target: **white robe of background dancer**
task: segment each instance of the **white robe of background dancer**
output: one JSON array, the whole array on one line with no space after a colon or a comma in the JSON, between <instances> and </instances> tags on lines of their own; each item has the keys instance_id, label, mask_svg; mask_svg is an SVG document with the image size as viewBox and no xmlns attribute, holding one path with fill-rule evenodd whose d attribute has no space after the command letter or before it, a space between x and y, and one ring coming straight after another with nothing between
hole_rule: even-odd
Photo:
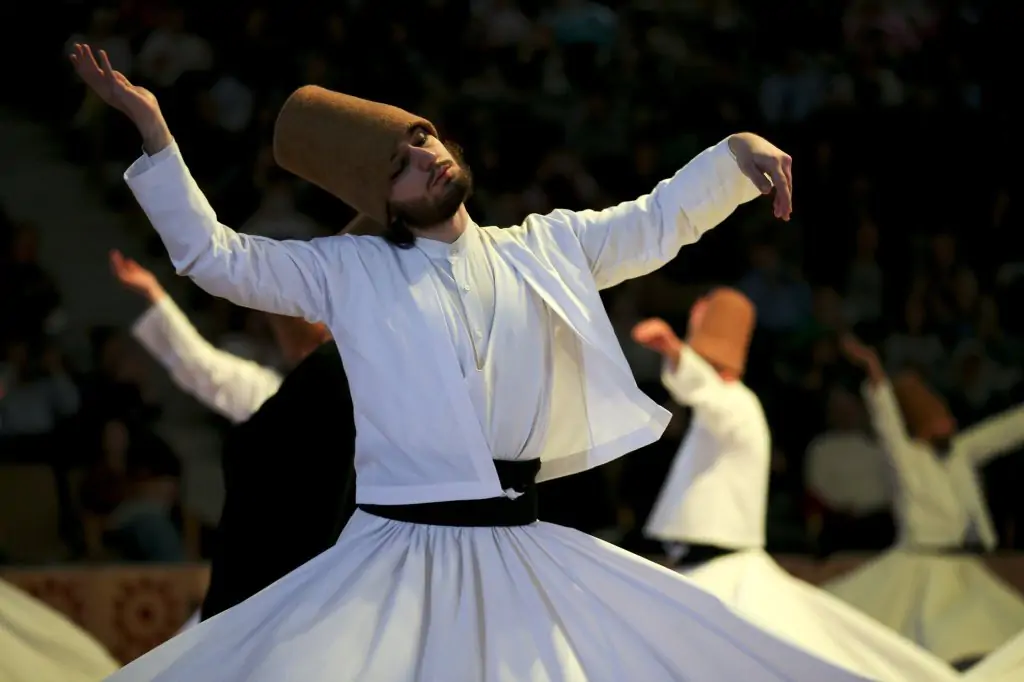
<instances>
[{"instance_id":1,"label":"white robe of background dancer","mask_svg":"<svg viewBox=\"0 0 1024 682\"><path fill-rule=\"evenodd\" d=\"M942 551L959 547L972 538L980 541L986 550L996 549L997 539L977 471L986 463L1024 443L1024 405L1011 409L954 435L949 454L940 459L929 444L912 438L907 431L890 381L866 382L863 393L876 431L893 464L896 494L897 543L892 549L824 586L828 591L951 663L994 651L1024 628L1024 597L993 574L978 556Z\"/></svg>"},{"instance_id":2,"label":"white robe of background dancer","mask_svg":"<svg viewBox=\"0 0 1024 682\"><path fill-rule=\"evenodd\" d=\"M645 530L648 536L665 542L709 544L738 551L679 572L755 623L799 647L848 670L884 682L937 682L957 679L955 671L938 658L823 591L786 573L764 550L771 449L770 431L759 399L741 380L726 381L696 352L684 345L674 369L667 362L661 381L676 402L692 407L691 427L676 456Z\"/></svg>"},{"instance_id":3,"label":"white robe of background dancer","mask_svg":"<svg viewBox=\"0 0 1024 682\"><path fill-rule=\"evenodd\" d=\"M164 294L132 325L132 334L151 355L167 370L177 386L213 411L237 424L246 421L270 397L276 393L283 379L277 371L215 347L200 334L169 295Z\"/></svg>"},{"instance_id":4,"label":"white robe of background dancer","mask_svg":"<svg viewBox=\"0 0 1024 682\"><path fill-rule=\"evenodd\" d=\"M1019 682L1024 679L1024 629L1018 635L987 656L968 670L961 678L966 682Z\"/></svg>"},{"instance_id":5,"label":"white robe of background dancer","mask_svg":"<svg viewBox=\"0 0 1024 682\"><path fill-rule=\"evenodd\" d=\"M0 682L98 682L115 672L121 666L95 638L56 610L4 580L0 580Z\"/></svg>"},{"instance_id":6,"label":"white robe of background dancer","mask_svg":"<svg viewBox=\"0 0 1024 682\"><path fill-rule=\"evenodd\" d=\"M133 164L125 178L163 240L177 269L210 293L244 306L328 323L346 363L355 408L358 502L395 505L503 496L493 459L541 459L540 480L587 470L658 439L670 416L637 389L597 291L661 266L759 192L740 171L725 142L702 154L647 196L601 212L557 211L505 230L471 225L440 260L422 248L396 249L378 237L337 236L304 242L277 242L236 233L219 223L173 146ZM768 635L674 573L585 534L541 522L519 527L445 527L398 522L357 511L334 547L241 604L193 627L123 668L111 681L213 682L282 680L403 682L407 680L651 682L862 680ZM478 348L472 306L460 314L459 295L477 284L494 289L488 346Z\"/></svg>"}]
</instances>

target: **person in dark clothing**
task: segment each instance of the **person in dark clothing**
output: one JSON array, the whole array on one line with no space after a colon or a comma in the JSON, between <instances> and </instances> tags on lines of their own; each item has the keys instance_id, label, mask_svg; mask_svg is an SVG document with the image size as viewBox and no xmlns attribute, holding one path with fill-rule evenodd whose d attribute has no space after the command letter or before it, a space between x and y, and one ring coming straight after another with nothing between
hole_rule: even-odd
<instances>
[{"instance_id":1,"label":"person in dark clothing","mask_svg":"<svg viewBox=\"0 0 1024 682\"><path fill-rule=\"evenodd\" d=\"M248 420L232 429L223 448L223 466L226 497L219 526L217 548L212 559L210 585L201 609L201 621L240 603L333 545L355 509L355 475L353 463L355 431L352 403L346 374L335 342L325 342L299 363L284 379L280 387ZM295 325L308 323L295 319Z\"/></svg>"}]
</instances>

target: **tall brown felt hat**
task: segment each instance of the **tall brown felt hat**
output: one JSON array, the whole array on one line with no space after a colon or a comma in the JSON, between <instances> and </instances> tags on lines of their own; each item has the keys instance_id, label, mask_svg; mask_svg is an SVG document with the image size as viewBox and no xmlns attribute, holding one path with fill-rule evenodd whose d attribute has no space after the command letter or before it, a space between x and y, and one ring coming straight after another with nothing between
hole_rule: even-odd
<instances>
[{"instance_id":1,"label":"tall brown felt hat","mask_svg":"<svg viewBox=\"0 0 1024 682\"><path fill-rule=\"evenodd\" d=\"M735 289L722 287L714 290L705 298L706 308L699 326L695 329L689 329L686 343L697 353L715 366L741 374L744 372L756 318L754 305L745 295Z\"/></svg>"},{"instance_id":2,"label":"tall brown felt hat","mask_svg":"<svg viewBox=\"0 0 1024 682\"><path fill-rule=\"evenodd\" d=\"M913 437L925 440L929 439L933 425L939 419L953 419L944 400L930 388L916 372L906 370L892 380L893 389L902 412L908 431Z\"/></svg>"},{"instance_id":3,"label":"tall brown felt hat","mask_svg":"<svg viewBox=\"0 0 1024 682\"><path fill-rule=\"evenodd\" d=\"M419 125L436 136L435 127L427 120L395 107L335 92L316 86L304 86L293 93L284 104L276 121L273 138L274 158L278 165L329 192L380 225L388 223L387 204L393 174L399 169L397 151L411 129Z\"/></svg>"}]
</instances>

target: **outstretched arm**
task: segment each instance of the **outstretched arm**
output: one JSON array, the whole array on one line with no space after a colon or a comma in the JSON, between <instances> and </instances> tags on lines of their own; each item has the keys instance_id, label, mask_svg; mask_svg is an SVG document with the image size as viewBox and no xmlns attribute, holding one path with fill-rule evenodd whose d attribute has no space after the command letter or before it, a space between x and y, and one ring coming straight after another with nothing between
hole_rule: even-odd
<instances>
[{"instance_id":1,"label":"outstretched arm","mask_svg":"<svg viewBox=\"0 0 1024 682\"><path fill-rule=\"evenodd\" d=\"M956 441L970 457L976 466L983 466L993 459L1009 452L1024 444L1024 405L1019 405L970 427L957 435Z\"/></svg>"},{"instance_id":2,"label":"outstretched arm","mask_svg":"<svg viewBox=\"0 0 1024 682\"><path fill-rule=\"evenodd\" d=\"M662 355L663 361L662 382L676 403L699 409L706 425L715 432L727 435L734 432L737 419L745 416L736 412L734 403L727 392L722 379L711 366L680 339L666 322L658 318L652 318L635 325L632 335L636 342Z\"/></svg>"},{"instance_id":3,"label":"outstretched arm","mask_svg":"<svg viewBox=\"0 0 1024 682\"><path fill-rule=\"evenodd\" d=\"M788 220L791 210L791 158L761 138L746 133L732 136L698 155L672 177L659 183L650 194L602 211L578 211L556 210L544 219L554 229L570 229L580 243L598 287L603 289L652 272L673 259L683 246L694 243L706 232L725 220L738 206L772 190L772 182L776 184L775 216ZM765 177L764 172L771 173L772 181Z\"/></svg>"},{"instance_id":4,"label":"outstretched arm","mask_svg":"<svg viewBox=\"0 0 1024 682\"><path fill-rule=\"evenodd\" d=\"M202 337L151 272L135 261L115 250L110 253L111 270L124 287L146 300L150 307L132 326L132 334L169 372L176 385L209 408L236 423L247 420L280 386L281 378L274 370L218 349Z\"/></svg>"},{"instance_id":5,"label":"outstretched arm","mask_svg":"<svg viewBox=\"0 0 1024 682\"><path fill-rule=\"evenodd\" d=\"M125 179L163 241L178 273L189 277L209 293L246 307L319 321L328 321L328 271L333 282L345 274L339 262L352 241L344 238L326 238L309 242L287 241L282 242L239 234L219 223L213 210L191 176L172 137L155 97L145 89L131 84L124 75L112 69L105 53L100 52L102 68L87 45L76 45L71 58L79 75L104 101L130 118L143 138L145 153L126 173Z\"/></svg>"},{"instance_id":6,"label":"outstretched arm","mask_svg":"<svg viewBox=\"0 0 1024 682\"><path fill-rule=\"evenodd\" d=\"M165 294L141 316L132 327L133 336L166 368L177 386L217 413L236 423L244 422L271 396L278 390L282 379L276 371L217 348L203 338L171 298Z\"/></svg>"},{"instance_id":7,"label":"outstretched arm","mask_svg":"<svg viewBox=\"0 0 1024 682\"><path fill-rule=\"evenodd\" d=\"M302 317L312 321L327 321L328 272L343 278L345 269L340 265L347 239L329 237L308 241L280 241L238 233L219 222L215 213L189 172L176 144L172 143L155 154L142 156L126 171L125 180L161 238L178 274L187 276L208 293L242 306L284 315Z\"/></svg>"},{"instance_id":8,"label":"outstretched arm","mask_svg":"<svg viewBox=\"0 0 1024 682\"><path fill-rule=\"evenodd\" d=\"M901 481L911 480L917 470L915 455L919 451L912 447L913 442L907 431L897 399L891 383L876 352L852 336L842 338L841 347L850 362L862 368L868 376L862 388L862 392L870 419L880 443L888 454Z\"/></svg>"}]
</instances>

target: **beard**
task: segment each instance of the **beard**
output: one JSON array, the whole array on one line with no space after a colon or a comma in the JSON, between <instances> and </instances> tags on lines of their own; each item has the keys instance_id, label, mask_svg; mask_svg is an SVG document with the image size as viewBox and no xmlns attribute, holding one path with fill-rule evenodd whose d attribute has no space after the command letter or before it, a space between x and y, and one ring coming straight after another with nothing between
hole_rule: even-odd
<instances>
[{"instance_id":1,"label":"beard","mask_svg":"<svg viewBox=\"0 0 1024 682\"><path fill-rule=\"evenodd\" d=\"M408 228L425 229L444 224L453 217L472 192L472 177L467 168L459 167L451 176L439 196L422 198L410 201L392 204L391 209L394 216L404 222Z\"/></svg>"},{"instance_id":2,"label":"beard","mask_svg":"<svg viewBox=\"0 0 1024 682\"><path fill-rule=\"evenodd\" d=\"M444 145L452 156L455 170L445 186L441 195L437 197L426 197L406 202L392 203L389 207L393 216L403 223L407 228L426 229L444 224L454 216L462 205L472 195L473 185L472 172L466 163L462 147L451 141L444 141Z\"/></svg>"}]
</instances>

